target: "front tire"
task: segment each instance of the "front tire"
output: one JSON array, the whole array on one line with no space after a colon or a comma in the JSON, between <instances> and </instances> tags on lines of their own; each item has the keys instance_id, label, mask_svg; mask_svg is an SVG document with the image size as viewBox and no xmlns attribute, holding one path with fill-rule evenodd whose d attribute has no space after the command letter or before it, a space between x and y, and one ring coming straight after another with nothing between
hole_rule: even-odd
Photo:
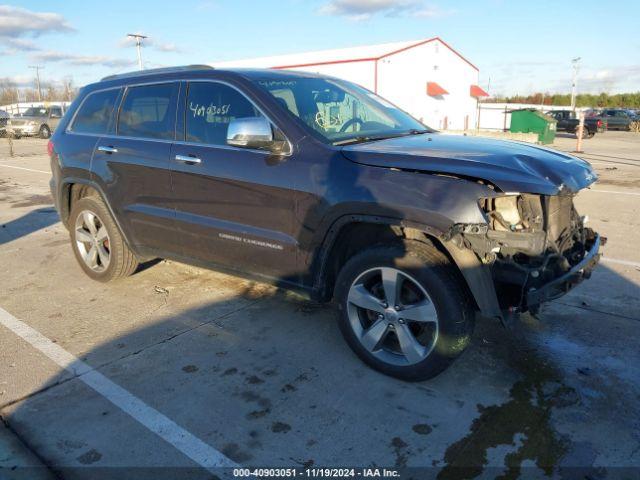
<instances>
[{"instance_id":1,"label":"front tire","mask_svg":"<svg viewBox=\"0 0 640 480\"><path fill-rule=\"evenodd\" d=\"M131 275L138 268L138 261L135 255L128 247L109 211L100 197L84 197L75 203L69 216L69 229L73 251L78 262L85 273L95 281L106 282Z\"/></svg>"},{"instance_id":2,"label":"front tire","mask_svg":"<svg viewBox=\"0 0 640 480\"><path fill-rule=\"evenodd\" d=\"M426 380L439 374L459 356L470 342L474 321L474 314L465 285L458 272L445 255L432 246L418 241L407 241L394 245L372 247L352 257L340 271L336 284L335 294L338 305L338 320L340 329L350 347L365 363L384 374L410 381Z\"/></svg>"}]
</instances>

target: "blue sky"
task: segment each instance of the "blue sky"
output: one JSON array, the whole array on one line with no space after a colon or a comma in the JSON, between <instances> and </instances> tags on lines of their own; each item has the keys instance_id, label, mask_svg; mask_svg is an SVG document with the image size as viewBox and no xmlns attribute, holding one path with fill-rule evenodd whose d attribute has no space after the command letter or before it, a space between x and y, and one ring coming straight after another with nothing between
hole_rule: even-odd
<instances>
[{"instance_id":1,"label":"blue sky","mask_svg":"<svg viewBox=\"0 0 640 480\"><path fill-rule=\"evenodd\" d=\"M122 41L127 33L139 32L151 38L143 52L147 67L205 62L427 38L438 35L480 68L480 84L494 94L527 94L536 91L569 92L572 58L582 56L578 92L606 92L640 91L640 1L528 1L484 0L451 2L423 0L282 0L278 1L182 0L169 2L140 0L111 0L107 2L67 0L57 2L49 0L0 3L0 80L8 78L25 85L32 82L33 72L28 65L43 64L42 80L56 80L71 76L77 86L89 83L107 74L135 69L135 47Z\"/></svg>"}]
</instances>

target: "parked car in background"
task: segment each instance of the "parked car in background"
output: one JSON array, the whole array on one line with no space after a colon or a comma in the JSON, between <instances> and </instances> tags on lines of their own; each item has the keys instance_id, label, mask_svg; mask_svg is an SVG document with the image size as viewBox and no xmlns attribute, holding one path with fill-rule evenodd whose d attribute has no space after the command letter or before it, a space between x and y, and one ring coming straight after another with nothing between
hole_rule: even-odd
<instances>
[{"instance_id":1,"label":"parked car in background","mask_svg":"<svg viewBox=\"0 0 640 480\"><path fill-rule=\"evenodd\" d=\"M6 125L8 121L9 117L9 115L6 111L2 110L0 110L0 137L5 136L6 134Z\"/></svg>"},{"instance_id":2,"label":"parked car in background","mask_svg":"<svg viewBox=\"0 0 640 480\"><path fill-rule=\"evenodd\" d=\"M54 105L47 107L31 107L24 112L18 117L10 118L7 124L7 134L11 135L15 138L19 138L23 136L38 136L45 139L50 137L63 116L64 112L61 106Z\"/></svg>"},{"instance_id":3,"label":"parked car in background","mask_svg":"<svg viewBox=\"0 0 640 480\"><path fill-rule=\"evenodd\" d=\"M640 111L630 109L626 109L626 111L633 122L637 122L640 121Z\"/></svg>"},{"instance_id":4,"label":"parked car in background","mask_svg":"<svg viewBox=\"0 0 640 480\"><path fill-rule=\"evenodd\" d=\"M571 133L578 134L578 129L580 121L575 112L571 110L557 110L545 113L557 120L556 130ZM593 117L586 117L585 115L583 134L583 138L592 138L597 132L601 132L605 130L604 124L601 118Z\"/></svg>"},{"instance_id":5,"label":"parked car in background","mask_svg":"<svg viewBox=\"0 0 640 480\"><path fill-rule=\"evenodd\" d=\"M572 203L575 195L598 178L588 162L563 153L526 144L439 134L372 92L350 82L309 73L272 70L223 70L194 66L115 75L84 88L48 144L52 170L51 191L77 261L89 279L105 282L131 275L143 259L172 258L195 264L217 266L307 292L312 299L337 303L339 327L352 350L369 365L389 375L411 380L431 378L446 368L469 344L476 315L503 320L515 311L537 311L541 303L560 297L592 272L599 259L600 237L586 225Z\"/></svg>"},{"instance_id":6,"label":"parked car in background","mask_svg":"<svg viewBox=\"0 0 640 480\"><path fill-rule=\"evenodd\" d=\"M601 112L600 117L607 120L607 130L618 130L629 131L631 128L631 123L634 121L627 111L623 109L605 109Z\"/></svg>"}]
</instances>

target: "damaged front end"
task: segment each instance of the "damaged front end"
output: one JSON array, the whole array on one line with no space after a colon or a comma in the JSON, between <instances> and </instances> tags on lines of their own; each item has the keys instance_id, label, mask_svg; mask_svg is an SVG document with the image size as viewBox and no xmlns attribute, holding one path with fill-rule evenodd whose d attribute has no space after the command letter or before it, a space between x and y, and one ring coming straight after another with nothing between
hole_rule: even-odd
<instances>
[{"instance_id":1,"label":"damaged front end","mask_svg":"<svg viewBox=\"0 0 640 480\"><path fill-rule=\"evenodd\" d=\"M486 218L486 224L456 225L451 233L451 238L459 247L471 249L491 271L500 309L509 312L537 312L542 303L560 297L590 275L599 260L599 249L606 239L602 239L592 229L585 227L585 218L578 215L573 202L575 194L570 192L562 192L557 195L517 194L501 194L480 200L480 207Z\"/></svg>"}]
</instances>

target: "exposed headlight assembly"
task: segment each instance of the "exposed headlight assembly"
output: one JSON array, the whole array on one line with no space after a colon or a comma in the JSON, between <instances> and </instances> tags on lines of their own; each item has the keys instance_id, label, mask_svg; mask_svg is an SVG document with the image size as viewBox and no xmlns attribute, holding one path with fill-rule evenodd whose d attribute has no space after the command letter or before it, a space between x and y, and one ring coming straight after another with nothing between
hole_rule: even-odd
<instances>
[{"instance_id":1,"label":"exposed headlight assembly","mask_svg":"<svg viewBox=\"0 0 640 480\"><path fill-rule=\"evenodd\" d=\"M542 230L543 226L543 212L541 199L540 195L528 194L511 193L503 195L480 200L480 206L487 218L489 224L489 228L496 231L506 231L513 232Z\"/></svg>"}]
</instances>

